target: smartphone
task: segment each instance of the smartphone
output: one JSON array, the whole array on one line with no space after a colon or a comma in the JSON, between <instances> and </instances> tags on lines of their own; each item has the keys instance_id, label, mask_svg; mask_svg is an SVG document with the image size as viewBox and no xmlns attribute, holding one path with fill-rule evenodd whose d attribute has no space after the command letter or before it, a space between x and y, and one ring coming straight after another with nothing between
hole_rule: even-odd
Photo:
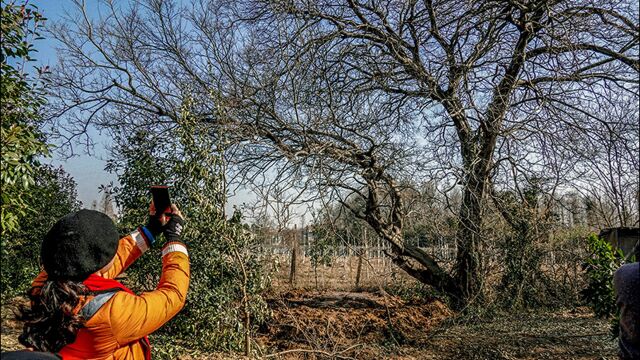
<instances>
[{"instance_id":1,"label":"smartphone","mask_svg":"<svg viewBox=\"0 0 640 360\"><path fill-rule=\"evenodd\" d=\"M151 186L150 189L152 196L153 201L157 216L168 213L171 213L171 203L169 194L169 190L168 186Z\"/></svg>"}]
</instances>

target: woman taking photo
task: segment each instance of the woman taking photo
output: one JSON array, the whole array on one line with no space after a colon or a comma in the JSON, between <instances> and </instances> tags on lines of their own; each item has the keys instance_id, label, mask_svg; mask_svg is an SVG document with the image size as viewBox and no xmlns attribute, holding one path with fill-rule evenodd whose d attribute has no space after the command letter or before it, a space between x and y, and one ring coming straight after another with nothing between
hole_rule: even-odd
<instances>
[{"instance_id":1,"label":"woman taking photo","mask_svg":"<svg viewBox=\"0 0 640 360\"><path fill-rule=\"evenodd\" d=\"M157 217L151 212L149 223L119 240L115 225L107 215L93 210L81 210L63 217L47 233L41 247L41 263L44 269L33 282L30 292L31 307L22 311L21 320L25 321L23 332L18 340L30 350L52 353L65 360L84 359L151 359L151 347L147 336L156 330L176 315L184 307L189 281L189 260L186 246L180 235L184 221L177 207L172 205L172 213ZM162 233L166 237L162 252L162 274L156 290L137 295L115 279L156 242L156 238ZM17 352L13 355L3 354L3 359L18 358L33 358L35 352Z\"/></svg>"}]
</instances>

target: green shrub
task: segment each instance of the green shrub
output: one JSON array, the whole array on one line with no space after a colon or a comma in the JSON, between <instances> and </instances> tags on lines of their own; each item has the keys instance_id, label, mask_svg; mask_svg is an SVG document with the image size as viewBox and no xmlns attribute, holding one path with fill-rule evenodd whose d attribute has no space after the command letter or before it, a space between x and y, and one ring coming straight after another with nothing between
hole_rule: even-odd
<instances>
[{"instance_id":1,"label":"green shrub","mask_svg":"<svg viewBox=\"0 0 640 360\"><path fill-rule=\"evenodd\" d=\"M214 140L209 136L211 129L186 116L170 136L165 136L162 142L154 141L152 133L142 131L122 139L123 146L119 147L108 167L119 174L120 186L112 189L121 212L119 225L123 231L130 231L146 221L150 197L148 187L154 184L169 184L172 201L179 206L186 220L183 236L188 245L191 265L191 280L185 308L172 320L151 336L157 358L175 359L177 354L186 355L185 348L197 352L240 350L244 342L245 331L245 309L243 300L247 294L248 312L251 318L250 332L254 332L269 314L261 294L270 281L261 264L261 258L256 239L240 222L240 213L235 214L230 221L225 218L226 189L224 173L225 167L221 153L217 152ZM161 244L158 244L127 270L127 282L136 291L152 290L156 286L161 272L160 253Z\"/></svg>"},{"instance_id":2,"label":"green shrub","mask_svg":"<svg viewBox=\"0 0 640 360\"><path fill-rule=\"evenodd\" d=\"M17 295L24 294L39 271L39 263L40 247L43 237L54 223L63 216L80 208L80 204L77 200L76 185L75 181L61 169L57 169L47 166L41 166L35 177L33 184L23 198L33 211L21 218L18 229L9 235L2 235L2 275L1 279L2 289L2 301L4 302Z\"/></svg>"},{"instance_id":3,"label":"green shrub","mask_svg":"<svg viewBox=\"0 0 640 360\"><path fill-rule=\"evenodd\" d=\"M179 348L203 352L216 351L238 351L242 349L244 338L244 310L242 304L244 279L239 260L248 272L246 288L249 299L252 333L264 321L269 314L266 303L260 295L269 281L268 275L263 273L258 250L254 237L238 224L219 221L205 223L199 222L198 217L185 212L188 221L183 234L184 238L188 243L191 267L191 279L185 307L177 316L150 337L154 340L154 348L158 348L156 355L162 358L175 359L173 355ZM137 291L152 290L158 282L161 271L160 250L158 246L146 254L127 272L129 284ZM165 352L166 357L159 356Z\"/></svg>"},{"instance_id":4,"label":"green shrub","mask_svg":"<svg viewBox=\"0 0 640 360\"><path fill-rule=\"evenodd\" d=\"M587 286L582 292L583 298L587 305L592 308L596 316L603 318L609 318L615 315L617 309L615 302L615 294L613 286L613 275L622 263L623 255L620 250L614 250L608 242L594 234L587 238L590 255L585 261L583 265L587 279Z\"/></svg>"},{"instance_id":5,"label":"green shrub","mask_svg":"<svg viewBox=\"0 0 640 360\"><path fill-rule=\"evenodd\" d=\"M14 1L8 2L3 1L1 9L2 44L0 54L0 159L0 232L3 236L12 236L19 230L21 219L32 214L34 210L33 205L27 198L39 169L38 156L48 155L48 147L43 140L43 134L37 129L37 123L40 117L40 108L46 101L41 80L23 71L27 62L31 61L34 50L33 40L40 39L39 29L45 20L35 6L25 3L17 6ZM37 69L41 75L46 69Z\"/></svg>"}]
</instances>

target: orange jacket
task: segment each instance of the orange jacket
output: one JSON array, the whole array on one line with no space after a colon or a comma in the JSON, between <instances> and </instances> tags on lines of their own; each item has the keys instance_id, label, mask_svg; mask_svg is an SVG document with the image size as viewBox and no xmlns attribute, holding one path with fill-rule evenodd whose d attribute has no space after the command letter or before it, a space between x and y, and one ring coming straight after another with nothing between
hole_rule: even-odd
<instances>
[{"instance_id":1,"label":"orange jacket","mask_svg":"<svg viewBox=\"0 0 640 360\"><path fill-rule=\"evenodd\" d=\"M190 270L187 249L182 243L166 243L162 252L162 273L157 289L138 296L122 291L117 292L107 301L86 321L85 326L79 331L75 342L64 347L60 353L64 360L86 359L123 360L145 360L143 338L156 330L177 314L184 306L189 282ZM120 240L115 261L104 277L112 279L120 274L148 249L147 245L140 231L136 231ZM32 285L35 292L39 291L48 276L43 272L37 276ZM76 310L80 311L95 296L88 296L83 298Z\"/></svg>"}]
</instances>

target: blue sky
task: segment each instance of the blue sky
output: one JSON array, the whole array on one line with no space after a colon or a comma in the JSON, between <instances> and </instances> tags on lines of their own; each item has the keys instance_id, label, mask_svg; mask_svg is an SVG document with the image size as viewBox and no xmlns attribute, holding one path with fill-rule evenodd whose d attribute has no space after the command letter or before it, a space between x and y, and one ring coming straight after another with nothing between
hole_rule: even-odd
<instances>
[{"instance_id":1,"label":"blue sky","mask_svg":"<svg viewBox=\"0 0 640 360\"><path fill-rule=\"evenodd\" d=\"M104 170L109 155L107 148L112 142L106 133L101 134L92 129L92 138L95 144L91 154L81 153L82 146L77 147L79 153L69 159L55 153L52 158L44 159L44 163L63 167L75 180L77 184L78 197L85 207L89 208L94 200L100 201L103 195L98 191L99 185L113 183L118 185L117 176ZM73 13L75 5L69 0L29 0L30 4L35 5L46 18L48 23L56 22L65 20L65 15L69 12ZM45 39L34 42L37 53L33 55L37 61L31 65L39 67L45 64L54 69L57 62L56 41L45 35ZM230 196L226 205L226 212L230 215L233 206L252 201L254 197L243 190L239 190L239 192ZM98 4L97 0L88 0L86 4L89 8L93 7L97 13ZM122 0L123 4L128 0Z\"/></svg>"},{"instance_id":2,"label":"blue sky","mask_svg":"<svg viewBox=\"0 0 640 360\"><path fill-rule=\"evenodd\" d=\"M110 141L107 136L96 133L94 140L96 144L93 155L81 154L68 159L63 158L55 153L52 159L45 159L43 162L57 166L61 166L74 178L77 183L78 196L85 207L90 207L93 200L100 200L101 196L97 188L102 184L107 184L111 182L117 183L116 176L104 170L108 154L106 148ZM33 1L29 2L36 6L50 22L63 20L64 14L74 6L69 0L45 0ZM36 61L35 66L48 65L52 67L57 63L56 42L45 35L45 39L37 41L33 44L38 51L35 55Z\"/></svg>"}]
</instances>

